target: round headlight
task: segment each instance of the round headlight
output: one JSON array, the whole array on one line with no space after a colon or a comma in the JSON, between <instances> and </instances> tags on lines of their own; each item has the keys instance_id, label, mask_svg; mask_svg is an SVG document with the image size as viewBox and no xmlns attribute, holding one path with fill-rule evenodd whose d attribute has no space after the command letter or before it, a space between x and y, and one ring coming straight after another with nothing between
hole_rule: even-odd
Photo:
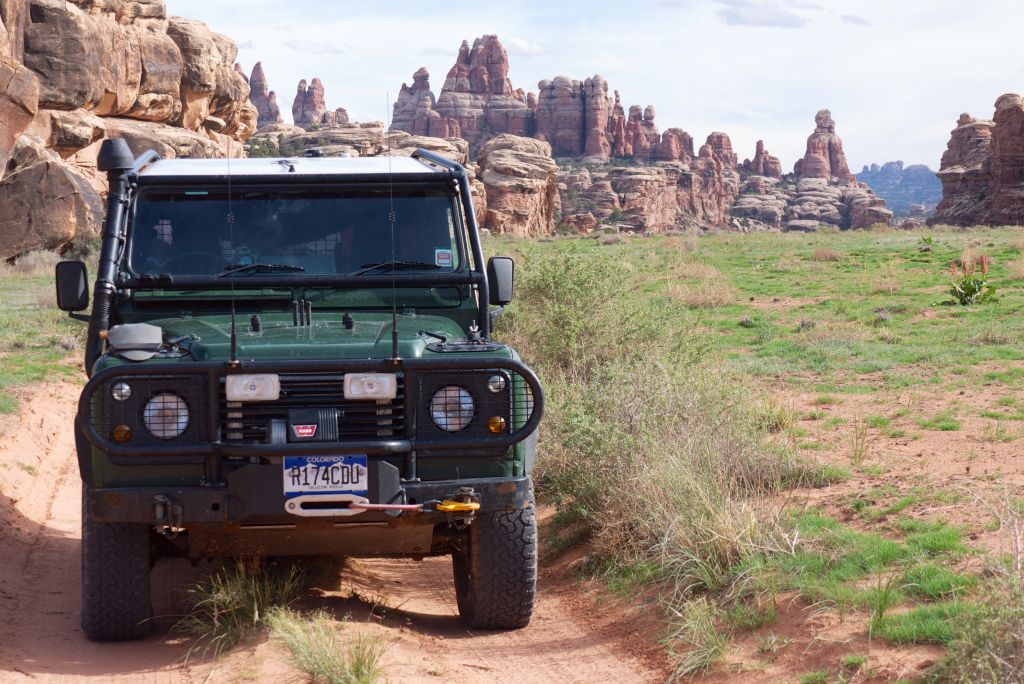
<instances>
[{"instance_id":1,"label":"round headlight","mask_svg":"<svg viewBox=\"0 0 1024 684\"><path fill-rule=\"evenodd\" d=\"M190 415L188 405L180 396L172 393L162 393L154 396L146 403L143 412L143 418L145 426L155 437L167 440L179 437L188 427Z\"/></svg>"},{"instance_id":2,"label":"round headlight","mask_svg":"<svg viewBox=\"0 0 1024 684\"><path fill-rule=\"evenodd\" d=\"M458 386L451 385L440 388L433 396L430 403L430 412L435 425L441 429L450 432L455 432L463 429L469 425L473 418L474 412L474 403L471 395L467 390Z\"/></svg>"},{"instance_id":3,"label":"round headlight","mask_svg":"<svg viewBox=\"0 0 1024 684\"><path fill-rule=\"evenodd\" d=\"M494 375L489 378L487 382L488 390L493 393L499 393L505 390L507 383L505 377L498 375Z\"/></svg>"}]
</instances>

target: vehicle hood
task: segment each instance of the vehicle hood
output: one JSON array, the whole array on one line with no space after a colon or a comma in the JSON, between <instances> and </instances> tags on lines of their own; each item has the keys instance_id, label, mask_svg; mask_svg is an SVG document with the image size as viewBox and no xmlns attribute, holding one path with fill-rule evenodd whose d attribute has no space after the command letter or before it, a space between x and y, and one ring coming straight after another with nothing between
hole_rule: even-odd
<instances>
[{"instance_id":1,"label":"vehicle hood","mask_svg":"<svg viewBox=\"0 0 1024 684\"><path fill-rule=\"evenodd\" d=\"M392 319L390 313L354 314L352 328L346 329L340 313L317 313L311 326L295 326L290 315L266 315L261 317L260 330L252 330L249 315L239 315L236 321L238 358L242 360L349 359L353 360L390 358L392 354ZM192 357L199 361L214 360L229 360L230 354L231 316L218 315L160 319L148 321L163 328L165 341L195 334L199 339L182 344L190 348ZM427 331L445 336L451 340L464 338L465 334L456 322L446 317L426 315L398 315L397 322L400 356L404 358L418 358L422 356L426 345L437 340L420 332Z\"/></svg>"}]
</instances>

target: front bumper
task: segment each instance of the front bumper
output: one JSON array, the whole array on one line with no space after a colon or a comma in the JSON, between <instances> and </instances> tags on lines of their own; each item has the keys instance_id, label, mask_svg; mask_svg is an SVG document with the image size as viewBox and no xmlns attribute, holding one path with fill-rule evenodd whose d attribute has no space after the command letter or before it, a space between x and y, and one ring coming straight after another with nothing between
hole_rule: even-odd
<instances>
[{"instance_id":1,"label":"front bumper","mask_svg":"<svg viewBox=\"0 0 1024 684\"><path fill-rule=\"evenodd\" d=\"M480 478L425 482L389 483L375 482L371 472L371 503L423 503L426 507L421 511L366 511L352 515L350 511L334 516L319 517L315 520L290 514L286 509L287 500L281 491L280 469L273 466L249 465L232 474L227 487L149 487L89 488L85 489L86 509L93 520L106 523L129 523L188 528L194 525L237 526L343 524L350 523L383 522L401 518L404 524L434 524L448 519L448 514L433 511L430 502L456 498L464 488L471 488L480 504L480 513L522 509L533 503L532 481L529 476L506 478Z\"/></svg>"}]
</instances>

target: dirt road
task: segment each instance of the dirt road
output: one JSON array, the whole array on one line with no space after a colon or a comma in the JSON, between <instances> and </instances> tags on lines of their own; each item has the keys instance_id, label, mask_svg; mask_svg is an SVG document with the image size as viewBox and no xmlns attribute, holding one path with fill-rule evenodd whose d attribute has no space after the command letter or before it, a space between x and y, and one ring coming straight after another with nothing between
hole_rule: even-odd
<instances>
[{"instance_id":1,"label":"dirt road","mask_svg":"<svg viewBox=\"0 0 1024 684\"><path fill-rule=\"evenodd\" d=\"M87 641L78 626L80 579L80 488L71 427L77 386L65 384L43 386L26 395L18 419L5 424L0 448L0 681L129 681L134 682L303 681L303 676L288 666L288 658L277 644L264 642L244 647L214 663L185 660L189 644L162 625L144 642L98 644ZM450 561L442 557L421 562L388 560L356 561L348 565L334 586L329 582L309 601L352 622L349 628L370 631L388 644L384 661L388 682L412 682L456 679L461 683L532 682L659 681L664 675L647 668L630 652L628 630L608 629L608 621L587 613L596 607L575 598L562 582L543 572L535 617L528 628L514 632L488 633L467 631L456 615ZM177 566L157 566L162 577L180 577Z\"/></svg>"}]
</instances>

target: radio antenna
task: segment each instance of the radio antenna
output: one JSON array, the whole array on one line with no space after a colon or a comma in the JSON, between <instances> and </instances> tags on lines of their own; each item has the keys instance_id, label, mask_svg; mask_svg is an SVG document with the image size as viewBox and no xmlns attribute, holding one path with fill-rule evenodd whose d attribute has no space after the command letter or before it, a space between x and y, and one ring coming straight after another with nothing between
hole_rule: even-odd
<instances>
[{"instance_id":1,"label":"radio antenna","mask_svg":"<svg viewBox=\"0 0 1024 684\"><path fill-rule=\"evenodd\" d=\"M230 267L234 269L236 262L234 232L235 217L233 213L232 181L231 168L231 137L227 139L227 184L228 212L226 218L229 230ZM236 302L234 277L230 277L231 301L230 359L229 363L230 367L237 367L239 363L237 356Z\"/></svg>"},{"instance_id":2,"label":"radio antenna","mask_svg":"<svg viewBox=\"0 0 1024 684\"><path fill-rule=\"evenodd\" d=\"M396 215L394 206L391 145L393 140L388 135L387 140L388 172L389 206L388 216L390 227L391 259L392 287L392 361L396 363L399 359L399 350L397 326L396 254L395 233ZM385 118L388 124L387 132L390 133L390 100L389 93L386 91Z\"/></svg>"}]
</instances>

